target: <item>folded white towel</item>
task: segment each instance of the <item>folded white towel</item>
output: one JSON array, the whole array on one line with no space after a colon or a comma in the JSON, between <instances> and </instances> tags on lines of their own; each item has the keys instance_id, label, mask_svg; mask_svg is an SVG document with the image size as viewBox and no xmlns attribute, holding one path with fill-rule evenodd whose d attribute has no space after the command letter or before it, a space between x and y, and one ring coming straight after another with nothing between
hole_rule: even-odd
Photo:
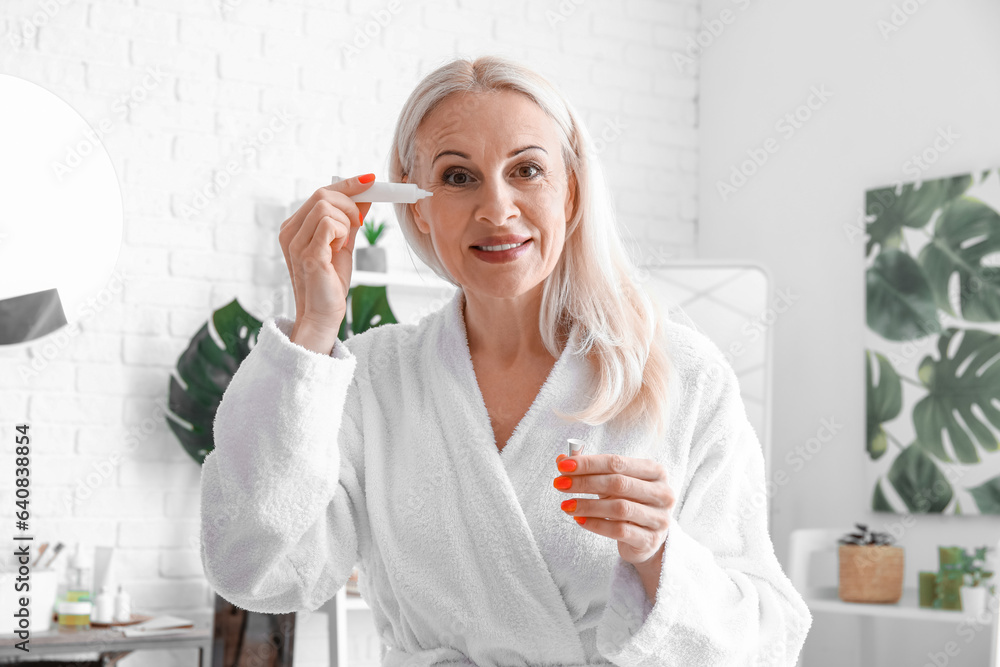
<instances>
[{"instance_id":1,"label":"folded white towel","mask_svg":"<svg viewBox=\"0 0 1000 667\"><path fill-rule=\"evenodd\" d=\"M343 586L358 563L359 584L383 643L383 666L506 665L732 666L795 665L813 618L779 565L767 529L763 455L739 394L737 378L717 347L701 333L673 322L669 330L677 407L666 438L658 441L637 424L592 426L560 420L551 410L573 411L584 405L593 369L567 346L529 410L502 451L498 451L470 358L462 312L464 298L460 289L449 304L415 324L384 325L335 344L330 355L320 355L290 342L291 319L266 319L256 345L229 385L215 419L215 448L205 460L202 475L202 559L207 578L220 595L244 609L272 613L317 609ZM655 605L650 604L635 567L619 558L616 541L585 530L559 508L566 495L553 487L556 457L566 451L568 437L587 442L585 455L611 453L653 459L664 465L676 497Z\"/></svg>"}]
</instances>

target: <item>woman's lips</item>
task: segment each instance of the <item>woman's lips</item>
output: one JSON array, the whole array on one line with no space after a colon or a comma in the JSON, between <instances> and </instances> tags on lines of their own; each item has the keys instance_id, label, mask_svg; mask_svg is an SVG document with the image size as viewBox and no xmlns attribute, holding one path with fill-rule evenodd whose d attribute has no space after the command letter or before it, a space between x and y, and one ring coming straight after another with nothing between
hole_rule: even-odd
<instances>
[{"instance_id":1,"label":"woman's lips","mask_svg":"<svg viewBox=\"0 0 1000 667\"><path fill-rule=\"evenodd\" d=\"M530 249L533 239L529 239L519 246L500 251L490 251L482 250L476 247L472 247L473 253L480 259L488 263L504 263L513 261L526 253Z\"/></svg>"}]
</instances>

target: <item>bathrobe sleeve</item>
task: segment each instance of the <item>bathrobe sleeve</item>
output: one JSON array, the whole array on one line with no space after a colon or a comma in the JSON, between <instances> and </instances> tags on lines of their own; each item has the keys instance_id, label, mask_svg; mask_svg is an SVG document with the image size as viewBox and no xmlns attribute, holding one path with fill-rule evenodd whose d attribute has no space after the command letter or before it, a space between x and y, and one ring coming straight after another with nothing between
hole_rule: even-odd
<instances>
[{"instance_id":1,"label":"bathrobe sleeve","mask_svg":"<svg viewBox=\"0 0 1000 667\"><path fill-rule=\"evenodd\" d=\"M726 363L719 400L701 412L705 426L695 432L687 489L671 511L672 518L665 543L655 605L651 605L635 567L619 558L614 568L608 604L598 627L597 646L602 655L620 667L732 667L757 666L794 667L812 622L811 612L780 567L768 531L764 460L760 443L747 417L734 372Z\"/></svg>"},{"instance_id":2,"label":"bathrobe sleeve","mask_svg":"<svg viewBox=\"0 0 1000 667\"><path fill-rule=\"evenodd\" d=\"M318 609L346 583L358 559L359 507L364 507L358 469L362 438L354 415L358 415L356 386L351 387L357 359L339 339L329 355L321 355L289 341L292 320L280 317L266 320L249 355L242 361L225 392L214 421L214 448L204 460L201 478L201 557L207 580L222 597L241 608L262 613L283 613Z\"/></svg>"}]
</instances>

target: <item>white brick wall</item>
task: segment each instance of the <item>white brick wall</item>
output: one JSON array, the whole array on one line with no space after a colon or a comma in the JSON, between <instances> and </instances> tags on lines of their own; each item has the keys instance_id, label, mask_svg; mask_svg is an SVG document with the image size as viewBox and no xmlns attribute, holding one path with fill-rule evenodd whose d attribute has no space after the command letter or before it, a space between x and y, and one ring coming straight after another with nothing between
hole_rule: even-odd
<instances>
[{"instance_id":1,"label":"white brick wall","mask_svg":"<svg viewBox=\"0 0 1000 667\"><path fill-rule=\"evenodd\" d=\"M671 57L694 33L700 18L695 0L539 0L403 2L385 27L377 19L391 3L356 0L116 0L47 4L26 0L0 2L0 71L38 83L70 103L93 127L106 120L112 128L103 138L121 184L126 217L118 268L125 273L124 289L74 336L0 351L0 420L6 462L13 455L12 425L26 420L35 432L34 509L38 538L117 546L121 577L138 607L211 621L213 594L202 575L198 555L199 470L184 452L162 419L171 368L210 313L236 297L259 316L294 312L293 305L274 301L288 281L276 234L287 203L305 198L333 174L384 173L388 145L399 108L421 76L454 55L505 54L536 68L563 89L601 143L600 154L633 251L694 256L698 154L697 77L679 71ZM325 618L301 614L298 665L325 665ZM194 651L134 654L121 665L192 665ZM410 267L398 227L383 237L393 267ZM351 664L376 664L378 642L356 635ZM396 225L390 205L375 204L369 217ZM357 58L346 58L343 46L368 38ZM4 516L12 505L11 485L1 484ZM370 617L354 611L349 622L370 627Z\"/></svg>"}]
</instances>

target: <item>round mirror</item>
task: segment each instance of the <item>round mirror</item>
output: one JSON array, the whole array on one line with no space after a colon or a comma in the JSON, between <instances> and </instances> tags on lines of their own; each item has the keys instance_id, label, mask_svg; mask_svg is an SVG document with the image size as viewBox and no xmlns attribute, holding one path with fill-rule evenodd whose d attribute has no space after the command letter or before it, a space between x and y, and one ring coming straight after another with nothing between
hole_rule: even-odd
<instances>
[{"instance_id":1,"label":"round mirror","mask_svg":"<svg viewBox=\"0 0 1000 667\"><path fill-rule=\"evenodd\" d=\"M110 129L107 119L96 129L63 100L41 86L17 77L0 74L0 189L0 345L29 344L77 322L95 316L121 292L123 278L114 271L122 242L123 208L119 181L100 137Z\"/></svg>"}]
</instances>

